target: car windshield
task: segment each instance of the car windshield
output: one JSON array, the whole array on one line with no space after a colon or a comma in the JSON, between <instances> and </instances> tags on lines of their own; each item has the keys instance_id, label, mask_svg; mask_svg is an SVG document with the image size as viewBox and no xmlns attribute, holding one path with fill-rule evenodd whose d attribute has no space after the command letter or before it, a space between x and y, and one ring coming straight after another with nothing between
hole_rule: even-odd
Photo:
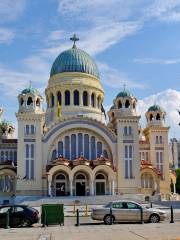
<instances>
[{"instance_id":1,"label":"car windshield","mask_svg":"<svg viewBox=\"0 0 180 240\"><path fill-rule=\"evenodd\" d=\"M112 207L112 202L109 203L103 206L106 208L108 208Z\"/></svg>"}]
</instances>

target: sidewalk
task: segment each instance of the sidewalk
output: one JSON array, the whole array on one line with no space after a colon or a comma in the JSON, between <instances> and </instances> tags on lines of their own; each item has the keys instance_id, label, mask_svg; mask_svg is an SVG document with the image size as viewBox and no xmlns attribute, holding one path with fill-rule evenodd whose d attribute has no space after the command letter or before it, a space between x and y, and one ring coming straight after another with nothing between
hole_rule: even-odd
<instances>
[{"instance_id":1,"label":"sidewalk","mask_svg":"<svg viewBox=\"0 0 180 240\"><path fill-rule=\"evenodd\" d=\"M78 227L72 226L74 225L68 226L54 226L46 228L41 228L37 227L29 228L5 229L0 229L0 233L1 239L6 240L59 240L63 239L70 240L85 240L83 239L90 240L113 240L140 240L144 239L151 240L180 240L180 223L168 224L170 223L161 223L157 224L116 224L109 226L103 224L93 225L83 225Z\"/></svg>"}]
</instances>

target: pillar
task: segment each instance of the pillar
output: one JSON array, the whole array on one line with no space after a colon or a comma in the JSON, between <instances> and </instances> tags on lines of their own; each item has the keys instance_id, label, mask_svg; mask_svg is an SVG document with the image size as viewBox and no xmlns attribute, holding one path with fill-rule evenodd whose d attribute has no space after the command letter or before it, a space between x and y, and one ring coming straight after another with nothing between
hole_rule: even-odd
<instances>
[{"instance_id":1,"label":"pillar","mask_svg":"<svg viewBox=\"0 0 180 240\"><path fill-rule=\"evenodd\" d=\"M94 196L95 195L94 190L94 181L92 179L90 182L90 195Z\"/></svg>"},{"instance_id":2,"label":"pillar","mask_svg":"<svg viewBox=\"0 0 180 240\"><path fill-rule=\"evenodd\" d=\"M52 180L50 179L48 179L48 196L52 197L52 188L51 190Z\"/></svg>"},{"instance_id":3,"label":"pillar","mask_svg":"<svg viewBox=\"0 0 180 240\"><path fill-rule=\"evenodd\" d=\"M112 189L111 194L114 195L114 191L115 185L114 180L112 180Z\"/></svg>"},{"instance_id":4,"label":"pillar","mask_svg":"<svg viewBox=\"0 0 180 240\"><path fill-rule=\"evenodd\" d=\"M112 193L112 183L113 182L109 181L109 195L113 194Z\"/></svg>"},{"instance_id":5,"label":"pillar","mask_svg":"<svg viewBox=\"0 0 180 240\"><path fill-rule=\"evenodd\" d=\"M173 192L175 195L176 191L176 183L173 183Z\"/></svg>"},{"instance_id":6,"label":"pillar","mask_svg":"<svg viewBox=\"0 0 180 240\"><path fill-rule=\"evenodd\" d=\"M74 180L70 179L70 196L73 196L73 181Z\"/></svg>"}]
</instances>

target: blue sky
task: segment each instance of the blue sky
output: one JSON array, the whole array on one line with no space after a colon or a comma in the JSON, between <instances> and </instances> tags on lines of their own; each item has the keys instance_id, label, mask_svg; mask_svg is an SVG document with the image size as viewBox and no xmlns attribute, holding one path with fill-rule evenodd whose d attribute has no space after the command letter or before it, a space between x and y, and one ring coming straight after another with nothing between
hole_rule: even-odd
<instances>
[{"instance_id":1,"label":"blue sky","mask_svg":"<svg viewBox=\"0 0 180 240\"><path fill-rule=\"evenodd\" d=\"M151 104L156 103L161 104L167 112L167 124L171 126L171 136L180 137L180 131L177 125L179 118L176 109L180 107L180 0L110 0L106 1L102 0L37 0L0 0L0 106L5 109L4 117L16 124L15 113L18 109L17 100L17 96L24 87L28 86L30 79L43 95L48 80L51 66L56 56L62 51L73 46L69 39L75 32L79 36L80 40L77 44L78 47L88 52L97 61L101 76L101 80L106 94L105 97L104 105L108 107L112 104L113 99L122 88L125 83L127 87L139 100L139 112L143 114ZM143 117L141 125L145 124Z\"/></svg>"}]
</instances>

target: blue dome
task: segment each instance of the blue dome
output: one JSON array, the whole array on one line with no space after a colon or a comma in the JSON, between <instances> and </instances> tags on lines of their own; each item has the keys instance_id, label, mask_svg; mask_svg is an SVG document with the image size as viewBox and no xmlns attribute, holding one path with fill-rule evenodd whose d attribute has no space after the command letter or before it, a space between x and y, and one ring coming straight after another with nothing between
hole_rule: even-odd
<instances>
[{"instance_id":1,"label":"blue dome","mask_svg":"<svg viewBox=\"0 0 180 240\"><path fill-rule=\"evenodd\" d=\"M30 80L30 84L29 87L24 89L21 93L22 94L28 94L29 93L35 95L40 95L38 90L36 88L32 87L32 84Z\"/></svg>"},{"instance_id":2,"label":"blue dome","mask_svg":"<svg viewBox=\"0 0 180 240\"><path fill-rule=\"evenodd\" d=\"M149 107L148 112L153 111L163 111L161 107L158 105L152 105L154 106Z\"/></svg>"},{"instance_id":3,"label":"blue dome","mask_svg":"<svg viewBox=\"0 0 180 240\"><path fill-rule=\"evenodd\" d=\"M97 66L93 59L84 51L75 47L72 48L67 50L61 53L55 60L53 64L51 69L50 76L51 77L56 74L60 73L69 72L78 72L90 74L98 78L99 78L99 74Z\"/></svg>"},{"instance_id":4,"label":"blue dome","mask_svg":"<svg viewBox=\"0 0 180 240\"><path fill-rule=\"evenodd\" d=\"M124 97L122 98L127 97L132 98L133 96L128 90L124 89L124 90L118 93L116 97L116 98L120 97Z\"/></svg>"}]
</instances>

